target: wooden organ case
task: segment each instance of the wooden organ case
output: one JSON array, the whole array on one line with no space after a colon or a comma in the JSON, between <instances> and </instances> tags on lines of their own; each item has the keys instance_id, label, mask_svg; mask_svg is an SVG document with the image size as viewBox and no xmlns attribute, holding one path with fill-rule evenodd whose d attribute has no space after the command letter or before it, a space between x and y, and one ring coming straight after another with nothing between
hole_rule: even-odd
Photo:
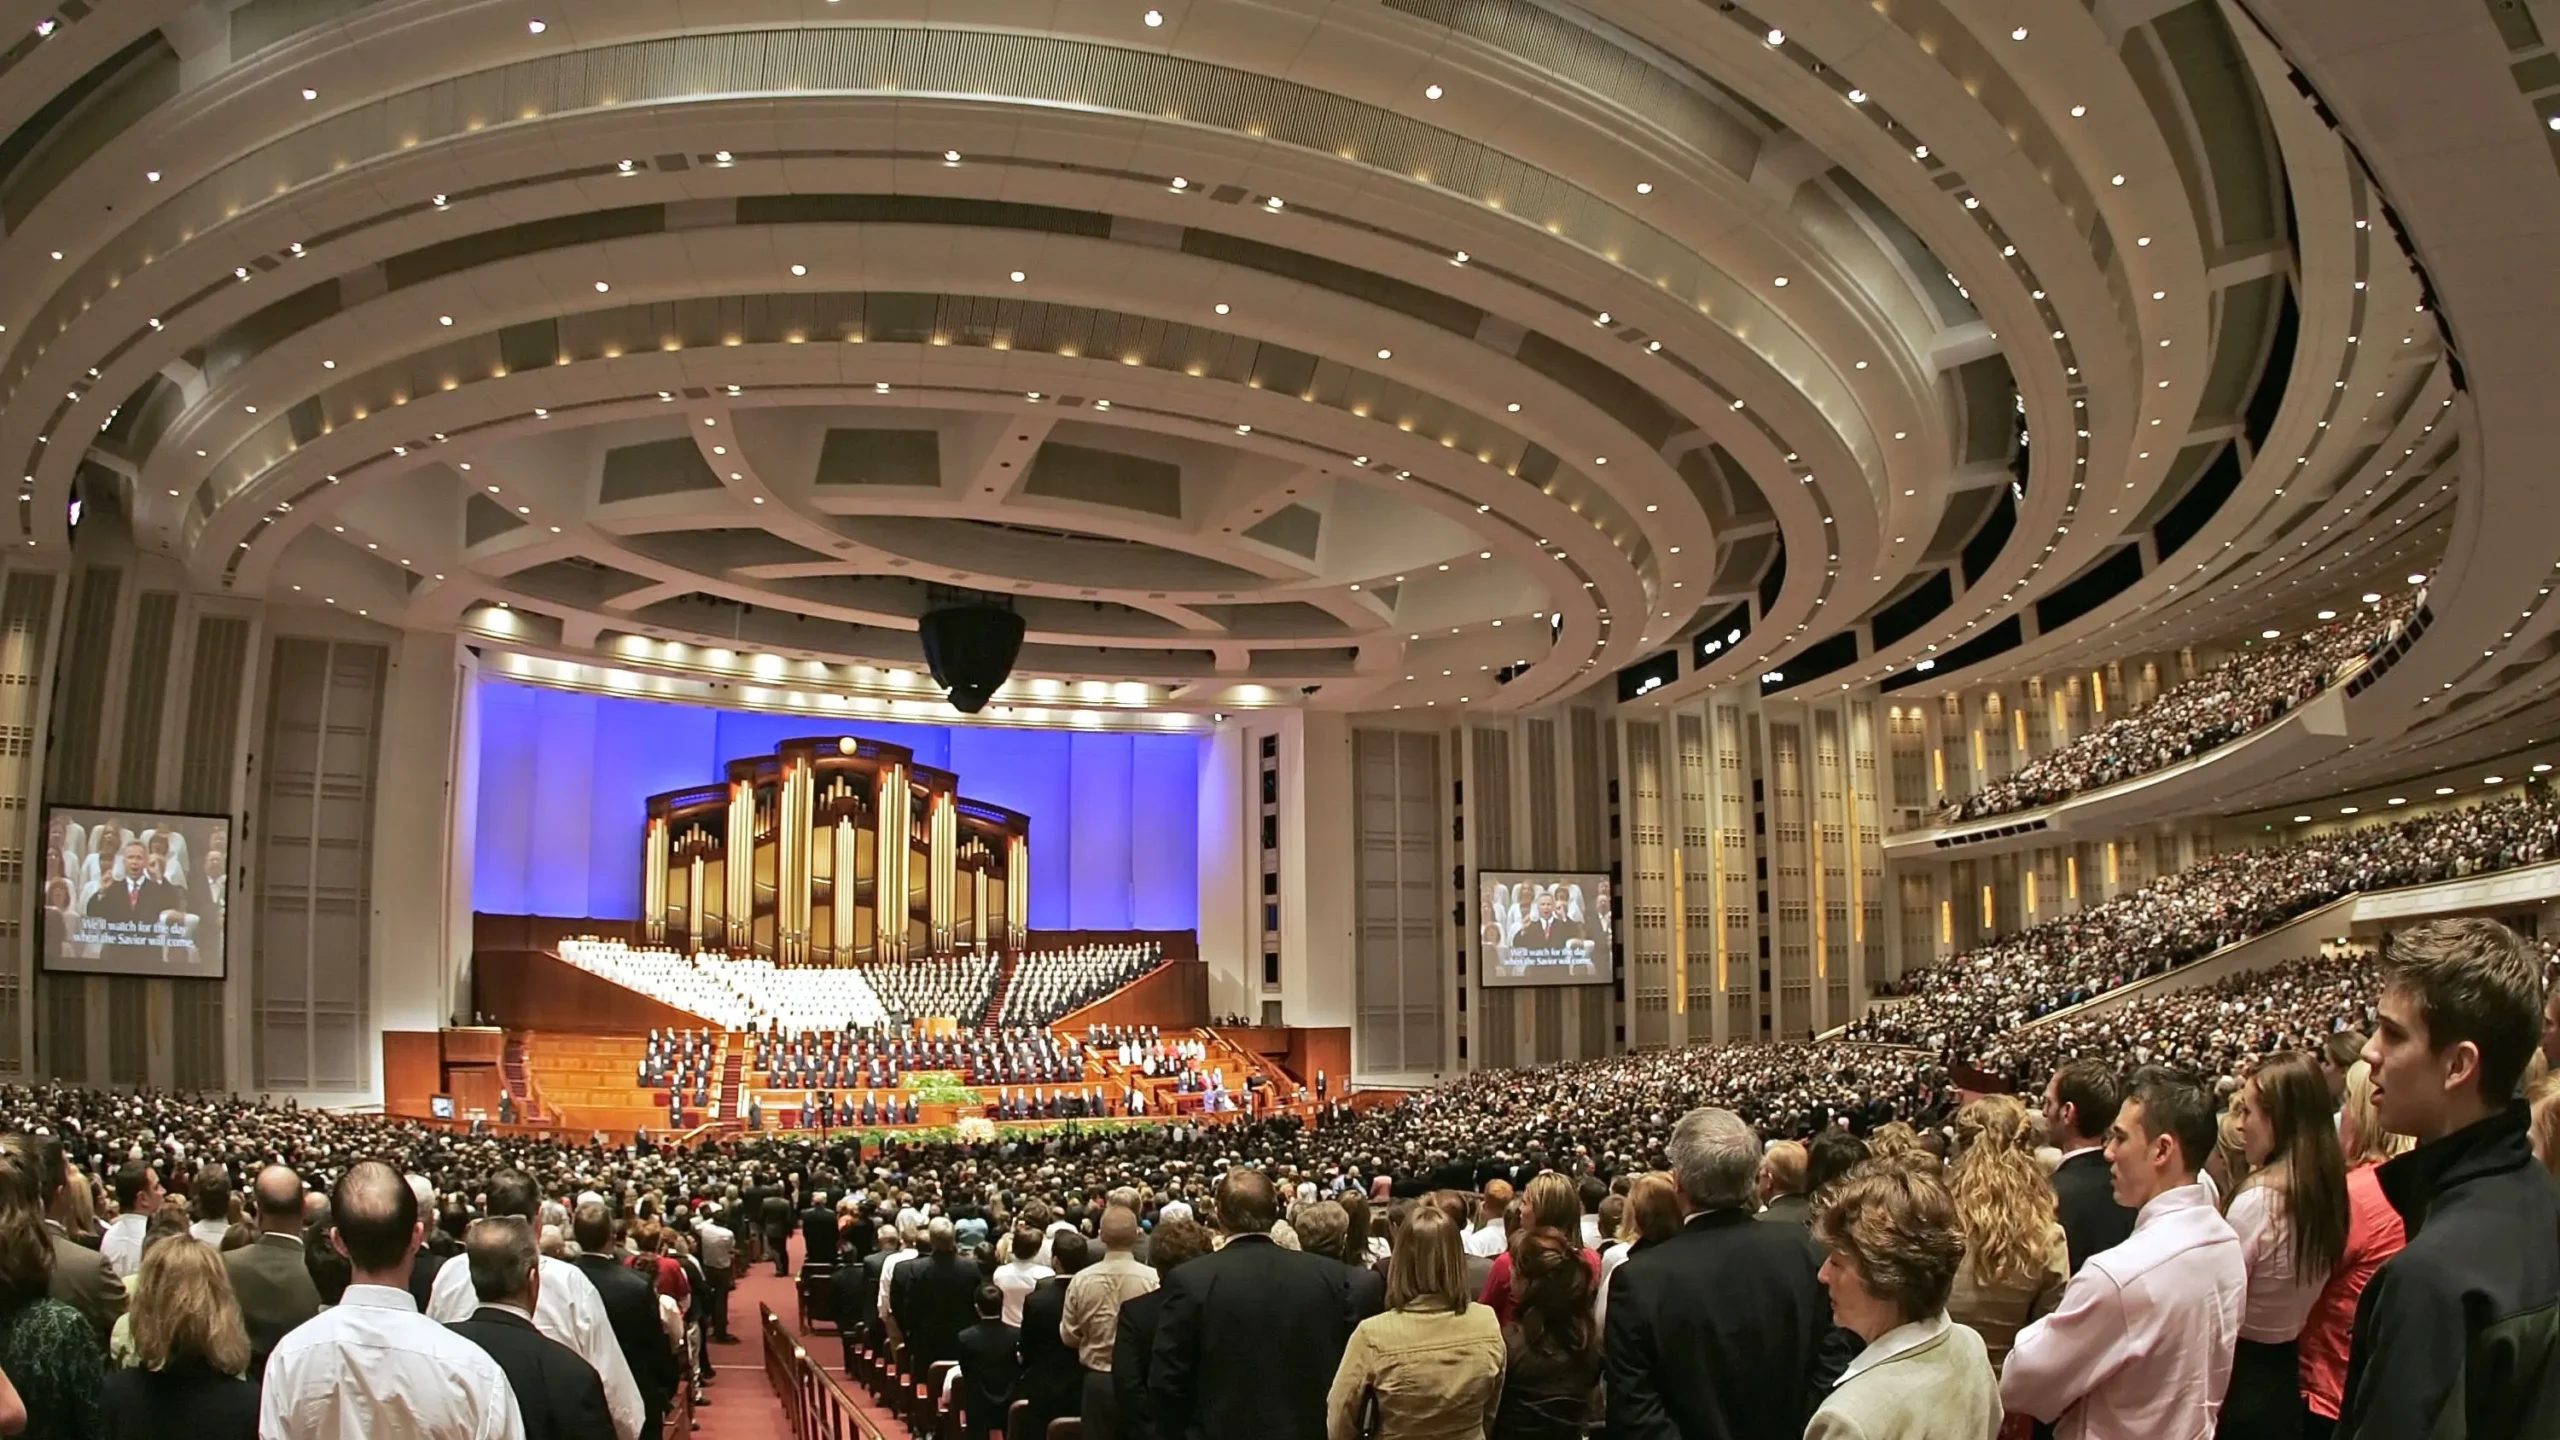
<instances>
[{"instance_id":1,"label":"wooden organ case","mask_svg":"<svg viewBox=\"0 0 2560 1440\"><path fill-rule=\"evenodd\" d=\"M1019 949L1028 933L1029 817L959 796L952 772L916 764L908 748L853 736L786 740L773 755L730 761L726 783L654 795L647 802L644 941L686 951L718 951L794 965L846 965L990 948Z\"/></svg>"}]
</instances>

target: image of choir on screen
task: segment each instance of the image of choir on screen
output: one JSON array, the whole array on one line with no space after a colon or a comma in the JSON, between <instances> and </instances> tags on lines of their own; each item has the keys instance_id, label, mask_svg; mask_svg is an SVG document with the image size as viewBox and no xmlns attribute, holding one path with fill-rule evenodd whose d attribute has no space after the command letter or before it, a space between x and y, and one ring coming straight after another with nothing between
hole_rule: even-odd
<instances>
[{"instance_id":1,"label":"image of choir on screen","mask_svg":"<svg viewBox=\"0 0 2560 1440\"><path fill-rule=\"evenodd\" d=\"M220 955L220 920L226 905L228 821L216 818L153 816L60 809L48 817L44 893L47 960L83 968L85 962L111 969L133 964L190 968Z\"/></svg>"}]
</instances>

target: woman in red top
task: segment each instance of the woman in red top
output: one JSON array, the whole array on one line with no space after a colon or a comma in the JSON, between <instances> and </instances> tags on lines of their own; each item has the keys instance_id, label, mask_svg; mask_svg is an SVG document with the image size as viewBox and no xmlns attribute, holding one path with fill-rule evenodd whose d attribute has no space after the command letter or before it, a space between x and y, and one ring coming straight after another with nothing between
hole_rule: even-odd
<instances>
[{"instance_id":1,"label":"woman in red top","mask_svg":"<svg viewBox=\"0 0 2560 1440\"><path fill-rule=\"evenodd\" d=\"M651 1279L656 1291L675 1300L679 1307L687 1307L690 1301L690 1285L680 1262L663 1254L664 1229L656 1219L641 1219L633 1222L627 1235L634 1251L630 1266Z\"/></svg>"},{"instance_id":2,"label":"woman in red top","mask_svg":"<svg viewBox=\"0 0 2560 1440\"><path fill-rule=\"evenodd\" d=\"M2347 1167L2348 1233L2344 1254L2308 1314L2298 1338L2299 1377L2310 1415L2304 1434L2307 1440L2328 1440L2340 1412L2354 1320L2361 1293L2384 1262L2404 1248L2405 1232L2399 1216L2384 1196L2375 1172L2377 1165L2412 1147L2408 1138L2384 1133L2373 1109L2373 1083L2369 1067L2360 1060L2347 1071L2339 1123L2340 1139Z\"/></svg>"},{"instance_id":3,"label":"woman in red top","mask_svg":"<svg viewBox=\"0 0 2560 1440\"><path fill-rule=\"evenodd\" d=\"M1600 1263L1597 1252L1583 1247L1580 1240L1581 1205L1575 1182L1551 1170L1533 1178L1521 1196L1522 1220L1511 1228L1514 1236L1533 1230L1551 1228L1569 1239L1571 1249L1589 1267L1596 1285ZM1509 1248L1494 1263L1478 1301L1492 1308L1499 1324L1511 1325L1516 1313L1513 1254Z\"/></svg>"}]
</instances>

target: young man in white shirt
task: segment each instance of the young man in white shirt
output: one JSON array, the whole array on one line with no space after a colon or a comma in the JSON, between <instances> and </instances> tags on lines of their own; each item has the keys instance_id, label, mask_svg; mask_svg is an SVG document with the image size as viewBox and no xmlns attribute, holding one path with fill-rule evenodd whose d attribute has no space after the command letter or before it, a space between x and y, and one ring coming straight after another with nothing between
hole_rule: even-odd
<instances>
[{"instance_id":1,"label":"young man in white shirt","mask_svg":"<svg viewBox=\"0 0 2560 1440\"><path fill-rule=\"evenodd\" d=\"M1018 1228L1006 1237L1008 1260L993 1271L992 1281L1002 1296L1001 1322L1018 1330L1021 1326L1023 1301L1038 1282L1051 1276L1052 1270L1035 1258L1048 1237L1044 1233Z\"/></svg>"},{"instance_id":2,"label":"young man in white shirt","mask_svg":"<svg viewBox=\"0 0 2560 1440\"><path fill-rule=\"evenodd\" d=\"M330 1244L349 1261L353 1278L341 1302L292 1331L278 1344L265 1373L259 1428L260 1440L524 1440L522 1420L507 1375L484 1350L419 1314L405 1285L424 1233L414 1196L397 1169L367 1160L352 1167L333 1190Z\"/></svg>"},{"instance_id":3,"label":"young man in white shirt","mask_svg":"<svg viewBox=\"0 0 2560 1440\"><path fill-rule=\"evenodd\" d=\"M120 1215L108 1226L100 1244L100 1254L118 1277L128 1279L139 1273L143 1240L151 1215L157 1212L165 1198L161 1179L154 1167L137 1159L118 1168L111 1179Z\"/></svg>"},{"instance_id":4,"label":"young man in white shirt","mask_svg":"<svg viewBox=\"0 0 2560 1440\"><path fill-rule=\"evenodd\" d=\"M2124 1243L2089 1257L2069 1283L2056 1312L2020 1331L2000 1377L2003 1408L2053 1423L2058 1440L2212 1440L2228 1384L2248 1281L2241 1243L2197 1179L2198 1165L2216 1141L2216 1111L2209 1092L2182 1074L2155 1067L2135 1071L2105 1145L2117 1201L2137 1209L2134 1232Z\"/></svg>"}]
</instances>

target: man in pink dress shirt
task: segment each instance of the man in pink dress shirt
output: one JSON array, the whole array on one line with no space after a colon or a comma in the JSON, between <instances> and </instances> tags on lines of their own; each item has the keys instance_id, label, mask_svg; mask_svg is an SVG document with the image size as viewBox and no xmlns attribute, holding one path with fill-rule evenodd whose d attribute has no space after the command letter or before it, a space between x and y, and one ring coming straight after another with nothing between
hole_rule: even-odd
<instances>
[{"instance_id":1,"label":"man in pink dress shirt","mask_svg":"<svg viewBox=\"0 0 2560 1440\"><path fill-rule=\"evenodd\" d=\"M2179 1073L2149 1066L2136 1072L2105 1144L2117 1201L2138 1210L2133 1234L2121 1244L2090 1257L2069 1283L2055 1313L2021 1330L2002 1373L2003 1408L2054 1423L2057 1440L2211 1440L2230 1375L2247 1280L2239 1239L2196 1177L2215 1141L2215 1111L2208 1091Z\"/></svg>"}]
</instances>

